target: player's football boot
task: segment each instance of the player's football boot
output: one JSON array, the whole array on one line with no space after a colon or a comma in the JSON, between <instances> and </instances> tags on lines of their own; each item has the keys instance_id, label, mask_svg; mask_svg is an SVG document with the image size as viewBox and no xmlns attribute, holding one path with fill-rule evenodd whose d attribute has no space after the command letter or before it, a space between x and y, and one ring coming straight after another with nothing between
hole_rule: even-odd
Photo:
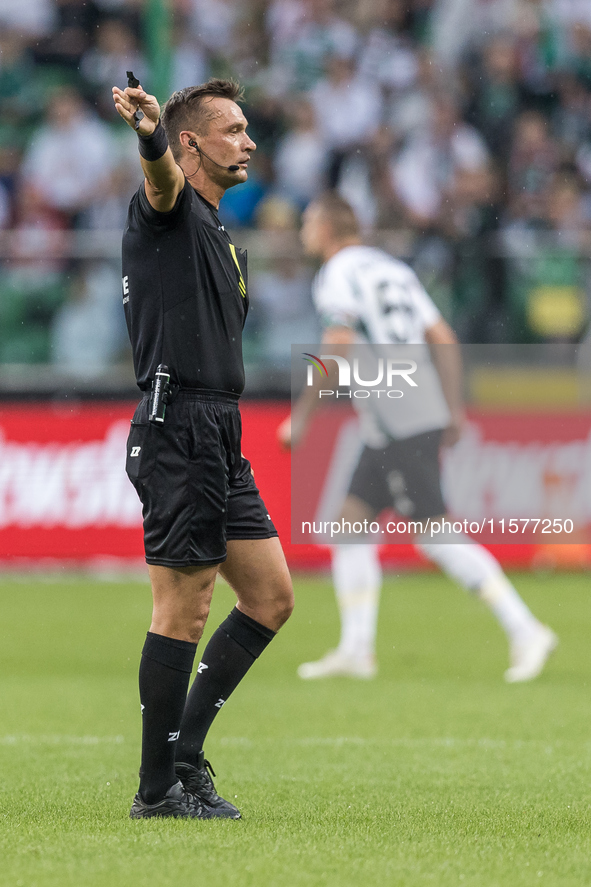
<instances>
[{"instance_id":1,"label":"player's football boot","mask_svg":"<svg viewBox=\"0 0 591 887\"><path fill-rule=\"evenodd\" d=\"M215 818L220 815L212 808L185 790L180 780L172 786L161 801L153 804L146 804L139 792L135 796L130 813L131 819L163 817L198 819L208 819Z\"/></svg>"},{"instance_id":2,"label":"player's football boot","mask_svg":"<svg viewBox=\"0 0 591 887\"><path fill-rule=\"evenodd\" d=\"M184 789L209 808L214 809L216 817L237 819L241 817L240 811L232 804L221 797L216 793L211 774L216 776L210 763L204 757L204 751L199 752L198 767L182 762L177 762L175 766L176 774L182 782Z\"/></svg>"},{"instance_id":3,"label":"player's football boot","mask_svg":"<svg viewBox=\"0 0 591 887\"><path fill-rule=\"evenodd\" d=\"M352 656L343 654L338 649L327 653L324 657L317 661L304 663L300 665L297 672L300 678L307 680L335 677L350 677L362 679L370 679L376 676L378 670L375 657L371 655L361 656Z\"/></svg>"},{"instance_id":4,"label":"player's football boot","mask_svg":"<svg viewBox=\"0 0 591 887\"><path fill-rule=\"evenodd\" d=\"M535 678L541 673L548 658L558 644L558 636L546 626L540 624L528 639L518 644L512 644L511 651L511 666L505 673L505 680L510 683L530 681Z\"/></svg>"}]
</instances>

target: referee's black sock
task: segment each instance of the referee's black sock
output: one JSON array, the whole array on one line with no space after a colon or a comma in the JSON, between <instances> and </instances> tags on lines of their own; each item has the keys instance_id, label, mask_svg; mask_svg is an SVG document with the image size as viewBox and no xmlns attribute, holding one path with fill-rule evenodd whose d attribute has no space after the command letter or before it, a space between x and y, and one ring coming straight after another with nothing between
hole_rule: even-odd
<instances>
[{"instance_id":1,"label":"referee's black sock","mask_svg":"<svg viewBox=\"0 0 591 887\"><path fill-rule=\"evenodd\" d=\"M273 631L234 608L228 617L213 634L203 654L197 674L188 696L181 725L181 733L176 753L177 760L197 766L199 753L202 749L205 737L216 715L254 662L276 635Z\"/></svg>"},{"instance_id":2,"label":"referee's black sock","mask_svg":"<svg viewBox=\"0 0 591 887\"><path fill-rule=\"evenodd\" d=\"M139 675L140 698L143 716L142 741L142 754L139 790L145 802L151 804L161 800L172 785L178 781L174 771L175 752L196 649L196 644L148 632L142 653Z\"/></svg>"}]
</instances>

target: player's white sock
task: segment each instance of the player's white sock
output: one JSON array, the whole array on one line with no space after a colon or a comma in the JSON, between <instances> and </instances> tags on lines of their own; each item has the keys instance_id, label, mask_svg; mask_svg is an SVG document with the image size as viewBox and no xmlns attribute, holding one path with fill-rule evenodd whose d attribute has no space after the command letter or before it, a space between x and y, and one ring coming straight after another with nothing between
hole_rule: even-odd
<instances>
[{"instance_id":1,"label":"player's white sock","mask_svg":"<svg viewBox=\"0 0 591 887\"><path fill-rule=\"evenodd\" d=\"M475 593L491 610L511 640L517 643L521 642L538 629L539 623L503 572L498 562L490 552L481 545L467 541L468 537L460 533L452 535L454 539L459 541L451 543L435 543L421 539L429 539L426 535L417 539L417 546L428 559L435 563L449 576L466 589Z\"/></svg>"},{"instance_id":2,"label":"player's white sock","mask_svg":"<svg viewBox=\"0 0 591 887\"><path fill-rule=\"evenodd\" d=\"M477 590L478 597L488 605L511 640L516 643L520 643L529 638L538 628L540 623L533 615L512 584L499 567L499 573L495 576L490 576Z\"/></svg>"},{"instance_id":3,"label":"player's white sock","mask_svg":"<svg viewBox=\"0 0 591 887\"><path fill-rule=\"evenodd\" d=\"M336 597L341 619L341 637L338 650L342 655L357 658L370 657L374 655L380 592L382 580L382 574L377 545L353 544L341 544L332 548L332 572Z\"/></svg>"}]
</instances>

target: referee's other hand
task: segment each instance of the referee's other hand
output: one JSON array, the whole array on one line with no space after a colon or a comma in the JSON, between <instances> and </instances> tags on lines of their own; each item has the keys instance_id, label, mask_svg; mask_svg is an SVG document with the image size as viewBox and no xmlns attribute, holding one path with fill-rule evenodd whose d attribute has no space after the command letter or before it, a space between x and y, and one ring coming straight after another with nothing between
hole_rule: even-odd
<instances>
[{"instance_id":1,"label":"referee's other hand","mask_svg":"<svg viewBox=\"0 0 591 887\"><path fill-rule=\"evenodd\" d=\"M276 432L278 441L282 448L287 449L291 449L292 443L292 429L291 416L288 416L278 427Z\"/></svg>"},{"instance_id":2,"label":"referee's other hand","mask_svg":"<svg viewBox=\"0 0 591 887\"><path fill-rule=\"evenodd\" d=\"M140 85L136 88L128 87L122 90L115 86L112 90L115 107L118 113L130 127L140 135L147 136L152 134L160 117L160 107L154 95L147 95ZM141 110L145 116L140 120L138 130L135 129L135 120L134 115L137 110Z\"/></svg>"}]
</instances>

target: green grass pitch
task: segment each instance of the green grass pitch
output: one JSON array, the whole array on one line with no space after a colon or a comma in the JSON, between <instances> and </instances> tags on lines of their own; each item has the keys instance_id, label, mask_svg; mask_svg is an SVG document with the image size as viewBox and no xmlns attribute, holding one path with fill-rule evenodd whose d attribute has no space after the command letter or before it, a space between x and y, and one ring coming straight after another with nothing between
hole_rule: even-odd
<instances>
[{"instance_id":1,"label":"green grass pitch","mask_svg":"<svg viewBox=\"0 0 591 887\"><path fill-rule=\"evenodd\" d=\"M181 887L185 885L256 887L415 885L493 887L540 885L579 887L591 884L591 797L590 616L589 580L585 575L515 576L516 583L537 614L558 632L562 643L542 677L533 684L506 686L501 678L508 661L504 638L488 612L437 574L388 578L384 588L379 637L380 675L372 682L337 680L305 684L294 674L299 663L324 653L336 641L338 620L328 578L297 578L295 615L219 715L205 748L218 774L217 789L242 807L241 822L129 821L128 812L137 784L140 729L137 665L150 610L148 585L142 582L112 583L68 576L51 581L17 577L0 579L0 887ZM222 585L216 591L209 632L233 605L231 591Z\"/></svg>"}]
</instances>

